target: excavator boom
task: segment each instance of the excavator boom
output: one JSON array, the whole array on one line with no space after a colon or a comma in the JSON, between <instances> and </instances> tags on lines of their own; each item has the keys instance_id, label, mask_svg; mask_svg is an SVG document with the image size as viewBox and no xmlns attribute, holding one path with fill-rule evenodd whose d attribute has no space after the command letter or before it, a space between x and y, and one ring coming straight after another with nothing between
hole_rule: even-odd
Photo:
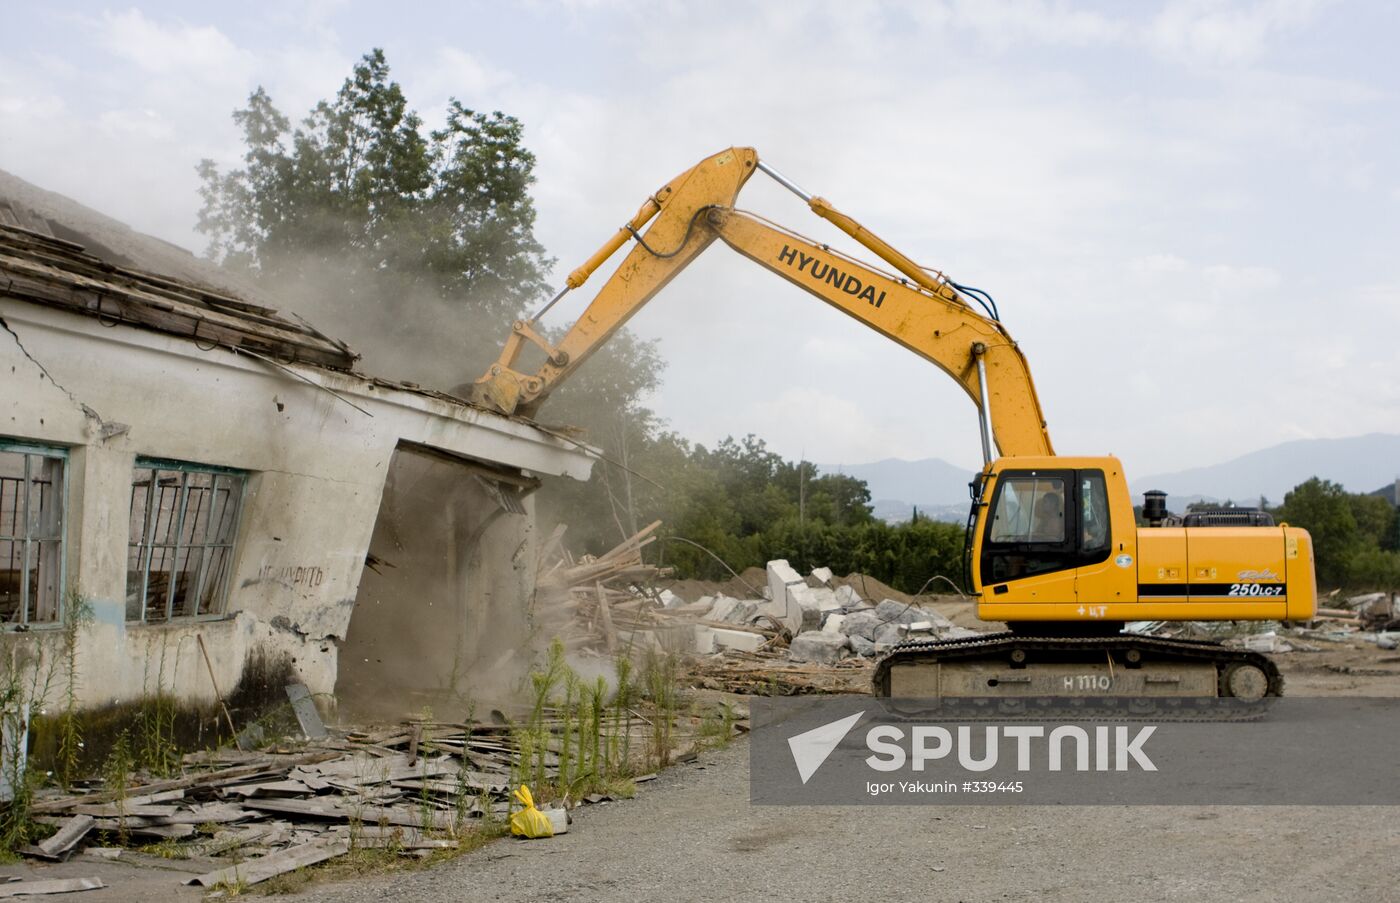
<instances>
[{"instance_id":1,"label":"excavator boom","mask_svg":"<svg viewBox=\"0 0 1400 903\"><path fill-rule=\"evenodd\" d=\"M1029 369L1019 348L999 321L978 313L945 277L925 270L824 199L807 194L779 174L773 176L802 197L813 210L894 266L901 276L882 271L732 207L737 194L757 168L770 172L752 148L730 148L705 160L673 179L647 200L638 213L567 279L568 289L576 288L631 238L637 242L576 323L554 346L527 321L517 321L499 360L474 386L474 401L507 413L535 414L551 392L717 238L738 252L931 362L958 381L986 418L983 393L996 416L990 418L991 432L1002 455L1054 454ZM535 373L520 373L515 367L527 342L545 350L546 362Z\"/></svg>"}]
</instances>

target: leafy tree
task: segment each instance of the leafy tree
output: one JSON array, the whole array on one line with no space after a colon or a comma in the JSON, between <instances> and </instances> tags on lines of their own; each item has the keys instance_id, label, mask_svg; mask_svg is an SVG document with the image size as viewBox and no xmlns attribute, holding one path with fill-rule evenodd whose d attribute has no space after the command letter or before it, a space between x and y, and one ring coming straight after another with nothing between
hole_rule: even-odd
<instances>
[{"instance_id":1,"label":"leafy tree","mask_svg":"<svg viewBox=\"0 0 1400 903\"><path fill-rule=\"evenodd\" d=\"M1286 494L1281 511L1283 520L1308 530L1312 537L1319 581L1335 586L1343 585L1346 581L1348 564L1359 548L1359 535L1356 519L1346 492L1339 484L1313 477Z\"/></svg>"},{"instance_id":2,"label":"leafy tree","mask_svg":"<svg viewBox=\"0 0 1400 903\"><path fill-rule=\"evenodd\" d=\"M1353 517L1357 525L1358 537L1364 545L1377 548L1385 538L1394 516L1395 508L1383 497L1367 494L1352 494L1347 497Z\"/></svg>"},{"instance_id":3,"label":"leafy tree","mask_svg":"<svg viewBox=\"0 0 1400 903\"><path fill-rule=\"evenodd\" d=\"M273 281L281 292L325 292L343 307L362 311L421 296L455 299L475 328L458 328L462 376L475 376L494 355L508 322L544 292L544 275L551 264L533 235L535 212L530 194L535 158L523 145L523 126L502 112L480 113L452 100L442 129L427 131L391 75L383 50L375 49L361 59L333 99L319 102L296 129L261 87L250 96L247 107L233 114L245 141L244 167L223 174L211 159L200 162L202 206L197 228L209 237L208 253L213 259Z\"/></svg>"},{"instance_id":4,"label":"leafy tree","mask_svg":"<svg viewBox=\"0 0 1400 903\"><path fill-rule=\"evenodd\" d=\"M1349 563L1349 584L1355 588L1388 591L1400 590L1400 553L1374 548L1368 548L1357 553Z\"/></svg>"}]
</instances>

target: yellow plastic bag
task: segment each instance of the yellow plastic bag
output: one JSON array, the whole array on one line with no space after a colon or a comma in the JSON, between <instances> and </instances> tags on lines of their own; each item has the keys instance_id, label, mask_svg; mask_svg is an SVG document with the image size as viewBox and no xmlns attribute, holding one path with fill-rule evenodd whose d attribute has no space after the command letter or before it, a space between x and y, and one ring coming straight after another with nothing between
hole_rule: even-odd
<instances>
[{"instance_id":1,"label":"yellow plastic bag","mask_svg":"<svg viewBox=\"0 0 1400 903\"><path fill-rule=\"evenodd\" d=\"M530 838L541 838L552 837L554 833L550 819L535 806L529 787L522 784L514 793L515 797L524 807L510 816L511 834Z\"/></svg>"}]
</instances>

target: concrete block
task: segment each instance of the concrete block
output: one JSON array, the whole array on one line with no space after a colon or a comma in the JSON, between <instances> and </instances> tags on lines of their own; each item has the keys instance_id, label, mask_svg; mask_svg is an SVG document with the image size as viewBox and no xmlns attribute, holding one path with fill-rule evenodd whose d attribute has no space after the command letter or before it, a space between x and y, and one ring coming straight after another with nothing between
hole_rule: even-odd
<instances>
[{"instance_id":1,"label":"concrete block","mask_svg":"<svg viewBox=\"0 0 1400 903\"><path fill-rule=\"evenodd\" d=\"M830 568L820 567L812 570L811 576L824 584L829 584L834 575Z\"/></svg>"},{"instance_id":2,"label":"concrete block","mask_svg":"<svg viewBox=\"0 0 1400 903\"><path fill-rule=\"evenodd\" d=\"M693 651L698 654L713 654L716 650L716 641L714 629L703 625L693 625Z\"/></svg>"},{"instance_id":3,"label":"concrete block","mask_svg":"<svg viewBox=\"0 0 1400 903\"><path fill-rule=\"evenodd\" d=\"M924 619L924 612L917 607L893 600L887 599L880 602L875 609L881 620L894 623L907 624Z\"/></svg>"},{"instance_id":4,"label":"concrete block","mask_svg":"<svg viewBox=\"0 0 1400 903\"><path fill-rule=\"evenodd\" d=\"M771 601L781 608L782 614L778 615L790 631L795 635L803 629L804 618L800 602L794 598L807 590L805 581L785 560L779 559L768 561L766 569Z\"/></svg>"},{"instance_id":5,"label":"concrete block","mask_svg":"<svg viewBox=\"0 0 1400 903\"><path fill-rule=\"evenodd\" d=\"M736 605L723 620L728 623L739 625L747 624L753 617L760 603L750 600L738 600Z\"/></svg>"},{"instance_id":6,"label":"concrete block","mask_svg":"<svg viewBox=\"0 0 1400 903\"><path fill-rule=\"evenodd\" d=\"M841 629L842 624L846 620L847 616L843 614L828 614L822 628L823 632L840 634L844 635Z\"/></svg>"},{"instance_id":7,"label":"concrete block","mask_svg":"<svg viewBox=\"0 0 1400 903\"><path fill-rule=\"evenodd\" d=\"M818 591L801 584L786 587L788 605L784 620L791 632L795 635L820 628L822 614L821 599L816 595Z\"/></svg>"},{"instance_id":8,"label":"concrete block","mask_svg":"<svg viewBox=\"0 0 1400 903\"><path fill-rule=\"evenodd\" d=\"M767 600L755 601L755 608L750 620L752 622L764 617L772 618L779 623L783 623L786 610L786 603Z\"/></svg>"},{"instance_id":9,"label":"concrete block","mask_svg":"<svg viewBox=\"0 0 1400 903\"><path fill-rule=\"evenodd\" d=\"M811 631L797 635L791 642L788 659L798 662L812 662L826 664L833 664L848 656L849 644L848 638L843 635L816 631Z\"/></svg>"},{"instance_id":10,"label":"concrete block","mask_svg":"<svg viewBox=\"0 0 1400 903\"><path fill-rule=\"evenodd\" d=\"M755 652L765 643L765 637L759 633L722 628L711 628L716 646L748 652Z\"/></svg>"},{"instance_id":11,"label":"concrete block","mask_svg":"<svg viewBox=\"0 0 1400 903\"><path fill-rule=\"evenodd\" d=\"M886 645L893 645L903 640L903 633L900 629L902 625L895 623L884 623L877 625L874 629L872 637L877 646Z\"/></svg>"},{"instance_id":12,"label":"concrete block","mask_svg":"<svg viewBox=\"0 0 1400 903\"><path fill-rule=\"evenodd\" d=\"M848 608L859 605L862 601L861 597L857 590L850 586L840 586L835 589L835 596L837 600L843 607Z\"/></svg>"},{"instance_id":13,"label":"concrete block","mask_svg":"<svg viewBox=\"0 0 1400 903\"><path fill-rule=\"evenodd\" d=\"M864 637L857 635L852 635L848 637L852 650L858 655L865 657L873 657L875 653L875 644L870 640Z\"/></svg>"},{"instance_id":14,"label":"concrete block","mask_svg":"<svg viewBox=\"0 0 1400 903\"><path fill-rule=\"evenodd\" d=\"M704 620L724 622L738 604L739 600L720 595L714 601Z\"/></svg>"},{"instance_id":15,"label":"concrete block","mask_svg":"<svg viewBox=\"0 0 1400 903\"><path fill-rule=\"evenodd\" d=\"M1389 594L1385 592L1375 592L1371 593L1352 596L1346 599L1345 606L1355 610L1360 610L1381 601L1389 601Z\"/></svg>"},{"instance_id":16,"label":"concrete block","mask_svg":"<svg viewBox=\"0 0 1400 903\"><path fill-rule=\"evenodd\" d=\"M767 562L766 569L771 599L777 601L784 598L786 587L795 584L805 585L803 578L784 560L780 559Z\"/></svg>"},{"instance_id":17,"label":"concrete block","mask_svg":"<svg viewBox=\"0 0 1400 903\"><path fill-rule=\"evenodd\" d=\"M882 623L875 611L867 609L848 614L840 627L841 632L849 636L859 636L869 641L873 641L875 628Z\"/></svg>"},{"instance_id":18,"label":"concrete block","mask_svg":"<svg viewBox=\"0 0 1400 903\"><path fill-rule=\"evenodd\" d=\"M658 598L664 608L669 609L677 608L684 604L684 600L669 589L662 589L658 595Z\"/></svg>"},{"instance_id":19,"label":"concrete block","mask_svg":"<svg viewBox=\"0 0 1400 903\"><path fill-rule=\"evenodd\" d=\"M807 588L811 598L816 599L818 610L824 613L839 610L843 607L834 591L826 587Z\"/></svg>"}]
</instances>

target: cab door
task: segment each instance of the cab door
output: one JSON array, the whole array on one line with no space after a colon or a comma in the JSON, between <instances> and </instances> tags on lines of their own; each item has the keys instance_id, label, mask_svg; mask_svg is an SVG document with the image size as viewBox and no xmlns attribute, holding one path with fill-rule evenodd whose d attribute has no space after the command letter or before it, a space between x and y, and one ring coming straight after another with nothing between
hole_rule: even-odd
<instances>
[{"instance_id":1,"label":"cab door","mask_svg":"<svg viewBox=\"0 0 1400 903\"><path fill-rule=\"evenodd\" d=\"M980 573L983 600L993 603L1064 603L1076 600L1076 567L1079 562L1074 508L1075 471L1074 470L1006 470L999 473L991 499L989 516L981 537Z\"/></svg>"},{"instance_id":2,"label":"cab door","mask_svg":"<svg viewBox=\"0 0 1400 903\"><path fill-rule=\"evenodd\" d=\"M1107 617L1106 603L1130 602L1136 598L1134 558L1137 544L1127 542L1127 532L1121 525L1116 537L1112 515L1113 505L1104 471L1098 467L1075 470L1074 512L1076 517L1078 564L1076 575L1076 594L1083 610L1080 614L1091 619Z\"/></svg>"}]
</instances>

